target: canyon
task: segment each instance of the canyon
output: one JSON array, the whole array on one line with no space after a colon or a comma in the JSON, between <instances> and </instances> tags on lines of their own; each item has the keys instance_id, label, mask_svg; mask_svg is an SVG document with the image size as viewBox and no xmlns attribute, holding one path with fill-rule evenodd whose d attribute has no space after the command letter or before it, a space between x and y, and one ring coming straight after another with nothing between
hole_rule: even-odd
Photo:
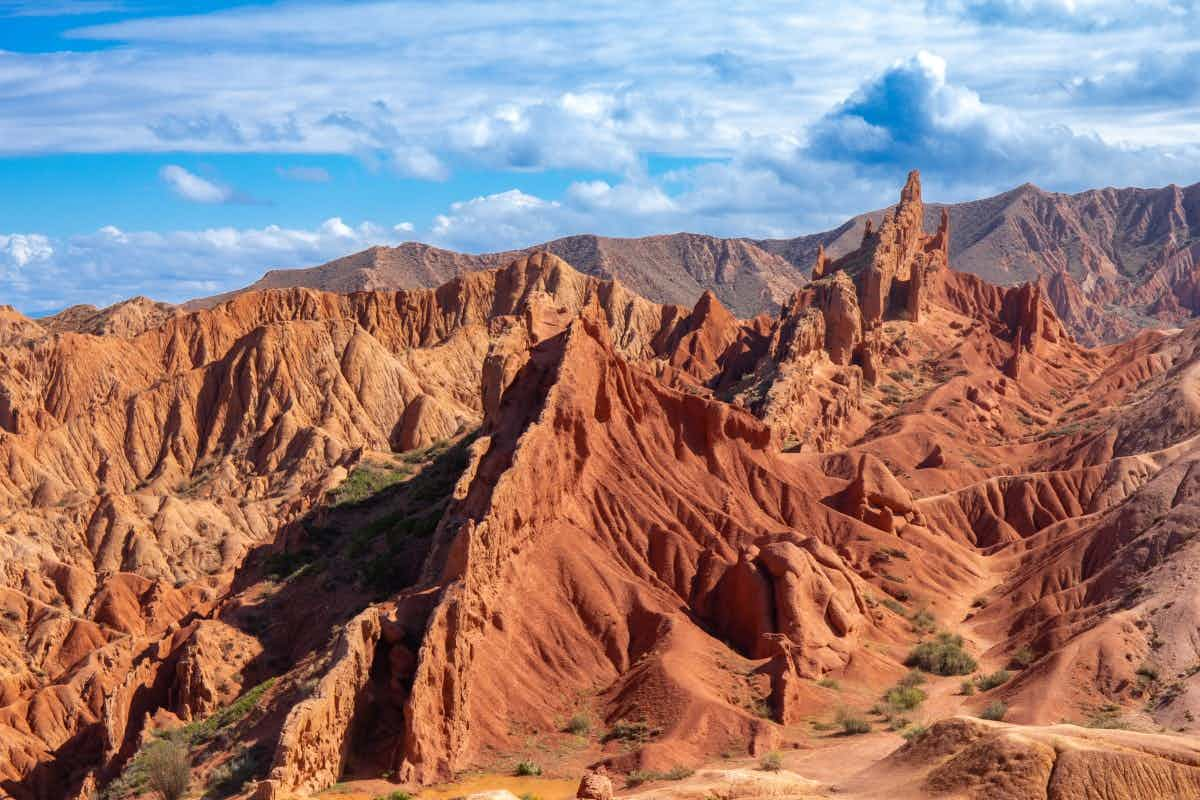
<instances>
[{"instance_id":1,"label":"canyon","mask_svg":"<svg viewBox=\"0 0 1200 800\"><path fill-rule=\"evenodd\" d=\"M320 795L343 782L420 792L474 770L584 778L580 796L603 800L620 775L633 796L705 798L749 775L739 796L1028 798L1195 797L1200 790L1200 640L1197 636L1200 503L1200 326L1189 325L1198 188L1050 195L1030 186L977 204L926 206L914 171L893 206L812 238L758 242L680 235L621 241L579 236L520 252L473 257L416 245L371 250L309 271L271 273L250 289L176 308L140 298L105 310L77 308L41 321L0 309L0 696L0 798L145 797L144 754L162 741L179 745L205 795L269 800Z\"/></svg>"}]
</instances>

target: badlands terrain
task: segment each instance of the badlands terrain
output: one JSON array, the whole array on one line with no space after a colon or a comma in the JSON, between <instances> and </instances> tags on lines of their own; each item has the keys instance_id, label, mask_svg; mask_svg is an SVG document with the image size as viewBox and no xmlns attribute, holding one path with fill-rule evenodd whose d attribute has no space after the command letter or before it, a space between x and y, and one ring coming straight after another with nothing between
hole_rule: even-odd
<instances>
[{"instance_id":1,"label":"badlands terrain","mask_svg":"<svg viewBox=\"0 0 1200 800\"><path fill-rule=\"evenodd\" d=\"M541 797L743 798L1195 798L1200 792L1200 326L1184 326L1196 307L1193 257L1200 189L1108 190L1066 197L1027 187L975 204L926 208L913 172L894 207L816 237L765 243L680 235L634 241L575 237L526 252L474 257L413 245L371 251L301 273L273 272L251 289L177 309L141 298L106 310L76 309L42 321L0 311L0 784L0 799L149 798L154 753L182 752L194 797L457 797L488 790Z\"/></svg>"},{"instance_id":2,"label":"badlands terrain","mask_svg":"<svg viewBox=\"0 0 1200 800\"><path fill-rule=\"evenodd\" d=\"M950 220L949 257L956 268L1002 286L1037 281L1068 330L1084 345L1121 342L1142 328L1180 325L1200 314L1200 185L1092 190L1073 195L1051 193L1027 184L992 198L944 206ZM836 258L858 248L867 222L878 226L884 210L857 216L832 231L779 240L726 239L687 233L631 239L579 235L544 243L526 251L468 255L411 242L395 247L376 247L315 268L271 271L248 289L304 287L339 292L438 286L468 271L499 267L534 251L552 252L583 273L618 280L637 293L656 302L690 306L707 289L737 316L752 317L761 312L776 313L793 292L807 284L819 248ZM943 206L931 204L924 209L925 228L936 229ZM189 308L207 308L234 293L190 302Z\"/></svg>"}]
</instances>

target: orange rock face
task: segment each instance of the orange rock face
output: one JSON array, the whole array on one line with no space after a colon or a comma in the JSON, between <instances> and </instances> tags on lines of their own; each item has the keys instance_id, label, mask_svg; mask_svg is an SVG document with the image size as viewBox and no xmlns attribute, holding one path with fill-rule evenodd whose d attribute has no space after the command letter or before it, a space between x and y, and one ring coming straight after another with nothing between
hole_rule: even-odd
<instances>
[{"instance_id":1,"label":"orange rock face","mask_svg":"<svg viewBox=\"0 0 1200 800\"><path fill-rule=\"evenodd\" d=\"M795 726L896 683L929 618L961 636L982 670L1013 669L1012 679L969 697L939 693L940 715L1006 703L1006 723L948 722L876 766L912 793L1087 798L1087 775L1101 775L1111 797L1136 797L1155 786L1182 798L1195 788L1195 753L1168 741L1027 727L1121 710L1142 722L1190 731L1199 706L1194 585L1200 330L1144 334L1121 345L1089 350L1070 337L1042 284L1000 289L947 264L947 218L929 235L915 172L894 211L849 255L818 259L818 279L786 297L777 314L739 320L713 292L689 307L657 304L540 251L430 289L337 294L294 288L244 293L208 309L87 328L0 315L0 789L18 800L65 797L114 782L153 731L193 722L187 741L198 778L220 775L235 758L256 757L244 793L271 800L314 793L347 776L387 776L415 787L502 762L581 713L595 725L587 761L613 772L696 767L724 752L758 756L799 742ZM613 788L597 771L582 783L579 796L606 800Z\"/></svg>"}]
</instances>

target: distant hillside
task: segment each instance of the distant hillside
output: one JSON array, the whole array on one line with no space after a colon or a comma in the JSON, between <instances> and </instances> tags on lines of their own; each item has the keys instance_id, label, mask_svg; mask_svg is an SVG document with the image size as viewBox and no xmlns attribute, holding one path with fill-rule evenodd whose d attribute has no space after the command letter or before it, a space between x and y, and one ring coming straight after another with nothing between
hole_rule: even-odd
<instances>
[{"instance_id":1,"label":"distant hillside","mask_svg":"<svg viewBox=\"0 0 1200 800\"><path fill-rule=\"evenodd\" d=\"M950 256L953 266L1004 286L1039 279L1062 319L1081 341L1091 344L1122 339L1141 327L1178 325L1200 312L1200 184L1149 189L1099 189L1071 195L1048 192L1027 184L993 197L948 206L951 224ZM273 270L247 289L306 287L340 292L438 285L465 272L498 266L535 250L548 250L590 276L618 279L639 294L658 302L690 306L708 289L742 318L776 309L796 289L805 284L820 244L835 258L859 246L867 219L877 226L886 208L855 217L833 230L787 239L729 239L685 233L636 238L612 238L588 235L566 237L518 251L468 255L413 242L394 247L376 247L309 269ZM237 294L233 292L190 302L184 308L206 308ZM925 209L927 228L934 228L942 206L932 204Z\"/></svg>"},{"instance_id":2,"label":"distant hillside","mask_svg":"<svg viewBox=\"0 0 1200 800\"><path fill-rule=\"evenodd\" d=\"M276 288L305 287L340 292L437 286L465 272L499 266L536 250L545 250L557 255L585 274L607 279L616 278L636 292L659 302L691 306L704 291L711 289L720 300L740 316L752 316L764 310L773 310L806 280L785 258L765 251L748 241L684 233L631 239L610 238L591 235L570 236L522 250L471 256L410 241L395 247L376 247L309 269L273 270L244 290L192 301L184 306L189 309L210 307L243 291Z\"/></svg>"}]
</instances>

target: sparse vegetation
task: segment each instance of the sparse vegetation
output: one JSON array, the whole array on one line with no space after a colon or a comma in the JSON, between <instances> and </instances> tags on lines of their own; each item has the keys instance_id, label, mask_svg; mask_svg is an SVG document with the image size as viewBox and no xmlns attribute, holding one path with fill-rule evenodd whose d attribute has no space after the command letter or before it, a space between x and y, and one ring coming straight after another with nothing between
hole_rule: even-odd
<instances>
[{"instance_id":1,"label":"sparse vegetation","mask_svg":"<svg viewBox=\"0 0 1200 800\"><path fill-rule=\"evenodd\" d=\"M205 795L206 800L220 800L240 793L247 782L257 777L262 766L263 754L259 748L243 748L214 770L208 777L208 789Z\"/></svg>"},{"instance_id":2,"label":"sparse vegetation","mask_svg":"<svg viewBox=\"0 0 1200 800\"><path fill-rule=\"evenodd\" d=\"M994 701L981 711L979 715L982 719L994 721L998 721L1003 720L1007 712L1008 708L1004 702L1000 701Z\"/></svg>"},{"instance_id":3,"label":"sparse vegetation","mask_svg":"<svg viewBox=\"0 0 1200 800\"><path fill-rule=\"evenodd\" d=\"M926 634L931 633L936 629L937 625L936 617L927 609L922 608L914 613L908 618L915 633Z\"/></svg>"},{"instance_id":4,"label":"sparse vegetation","mask_svg":"<svg viewBox=\"0 0 1200 800\"><path fill-rule=\"evenodd\" d=\"M399 457L404 464L415 465L428 461L434 460L446 452L450 447L450 442L447 440L440 440L431 444L424 448L418 448L404 452Z\"/></svg>"},{"instance_id":5,"label":"sparse vegetation","mask_svg":"<svg viewBox=\"0 0 1200 800\"><path fill-rule=\"evenodd\" d=\"M890 597L886 597L881 601L884 606L897 614L904 615L906 611L905 607L898 601Z\"/></svg>"},{"instance_id":6,"label":"sparse vegetation","mask_svg":"<svg viewBox=\"0 0 1200 800\"><path fill-rule=\"evenodd\" d=\"M412 472L407 466L388 467L360 464L354 468L343 482L330 493L329 500L331 506L336 507L358 504L411 476Z\"/></svg>"},{"instance_id":7,"label":"sparse vegetation","mask_svg":"<svg viewBox=\"0 0 1200 800\"><path fill-rule=\"evenodd\" d=\"M837 715L836 722L841 729L843 734L848 735L856 735L868 733L871 729L870 723L864 718L860 716L856 713L847 709L840 709Z\"/></svg>"},{"instance_id":8,"label":"sparse vegetation","mask_svg":"<svg viewBox=\"0 0 1200 800\"><path fill-rule=\"evenodd\" d=\"M1006 670L1002 669L990 674L976 676L975 683L981 691L987 691L1008 682L1012 675Z\"/></svg>"},{"instance_id":9,"label":"sparse vegetation","mask_svg":"<svg viewBox=\"0 0 1200 800\"><path fill-rule=\"evenodd\" d=\"M531 761L525 760L518 763L515 769L515 774L522 777L531 776L539 776L543 773L541 766Z\"/></svg>"},{"instance_id":10,"label":"sparse vegetation","mask_svg":"<svg viewBox=\"0 0 1200 800\"><path fill-rule=\"evenodd\" d=\"M206 743L247 716L256 708L262 697L275 683L274 677L247 691L232 704L208 717L178 728L155 734L157 738L144 746L129 760L121 774L106 790L105 797L114 798L151 791L158 792L158 797L173 800L184 795L165 795L152 784L152 773L158 773L162 781L179 780L179 770L188 768L188 748ZM209 797L224 797L237 792L229 789L237 781L238 787L255 774L258 767L258 753L252 749L236 755L215 771L209 782Z\"/></svg>"},{"instance_id":11,"label":"sparse vegetation","mask_svg":"<svg viewBox=\"0 0 1200 800\"><path fill-rule=\"evenodd\" d=\"M977 665L975 661L963 648L963 637L945 632L940 632L933 640L919 643L910 653L905 661L907 666L920 668L925 671L944 676L969 674L975 670Z\"/></svg>"},{"instance_id":12,"label":"sparse vegetation","mask_svg":"<svg viewBox=\"0 0 1200 800\"><path fill-rule=\"evenodd\" d=\"M927 726L920 724L915 724L907 728L901 732L901 736L907 741L912 741L918 739L924 735L928 730Z\"/></svg>"},{"instance_id":13,"label":"sparse vegetation","mask_svg":"<svg viewBox=\"0 0 1200 800\"><path fill-rule=\"evenodd\" d=\"M167 740L160 740L151 743L139 754L145 788L162 800L180 800L187 792L191 782L190 761L187 749L180 743Z\"/></svg>"},{"instance_id":14,"label":"sparse vegetation","mask_svg":"<svg viewBox=\"0 0 1200 800\"><path fill-rule=\"evenodd\" d=\"M233 725L241 720L257 707L263 696L276 682L276 678L270 678L246 692L229 706L204 719L165 733L163 737L189 745L203 743L210 740L220 731Z\"/></svg>"},{"instance_id":15,"label":"sparse vegetation","mask_svg":"<svg viewBox=\"0 0 1200 800\"><path fill-rule=\"evenodd\" d=\"M884 696L885 701L889 707L897 711L911 711L924 702L927 696L924 691L914 686L896 686L886 692Z\"/></svg>"},{"instance_id":16,"label":"sparse vegetation","mask_svg":"<svg viewBox=\"0 0 1200 800\"><path fill-rule=\"evenodd\" d=\"M379 795L373 798L373 800L413 800L414 795L408 792L400 790L396 790L386 795ZM526 797L524 794L522 800Z\"/></svg>"},{"instance_id":17,"label":"sparse vegetation","mask_svg":"<svg viewBox=\"0 0 1200 800\"><path fill-rule=\"evenodd\" d=\"M565 730L570 733L582 736L590 733L592 726L592 719L586 714L579 713L572 716L566 723Z\"/></svg>"},{"instance_id":18,"label":"sparse vegetation","mask_svg":"<svg viewBox=\"0 0 1200 800\"><path fill-rule=\"evenodd\" d=\"M1036 654L1029 646L1022 646L1011 655L1011 664L1020 669L1024 669L1031 665L1037 658Z\"/></svg>"},{"instance_id":19,"label":"sparse vegetation","mask_svg":"<svg viewBox=\"0 0 1200 800\"><path fill-rule=\"evenodd\" d=\"M305 572L318 560L318 554L314 551L309 549L299 550L300 551L276 553L267 557L264 566L264 575L268 578L275 580L286 580Z\"/></svg>"},{"instance_id":20,"label":"sparse vegetation","mask_svg":"<svg viewBox=\"0 0 1200 800\"><path fill-rule=\"evenodd\" d=\"M960 694L964 696L970 696L975 694L975 685L973 681L969 679L966 679L960 685Z\"/></svg>"},{"instance_id":21,"label":"sparse vegetation","mask_svg":"<svg viewBox=\"0 0 1200 800\"><path fill-rule=\"evenodd\" d=\"M636 721L620 720L613 725L604 740L616 740L628 742L641 742L645 741L657 733L646 721Z\"/></svg>"},{"instance_id":22,"label":"sparse vegetation","mask_svg":"<svg viewBox=\"0 0 1200 800\"><path fill-rule=\"evenodd\" d=\"M825 688L836 690L840 689L840 685L837 680L830 678L823 678L817 682L818 686Z\"/></svg>"},{"instance_id":23,"label":"sparse vegetation","mask_svg":"<svg viewBox=\"0 0 1200 800\"><path fill-rule=\"evenodd\" d=\"M782 754L777 751L770 751L763 756L759 764L759 769L765 771L779 771L782 767L783 761Z\"/></svg>"},{"instance_id":24,"label":"sparse vegetation","mask_svg":"<svg viewBox=\"0 0 1200 800\"><path fill-rule=\"evenodd\" d=\"M1107 704L1093 710L1088 716L1084 723L1084 727L1112 729L1125 729L1129 727L1129 723L1122 716L1120 707L1114 704Z\"/></svg>"},{"instance_id":25,"label":"sparse vegetation","mask_svg":"<svg viewBox=\"0 0 1200 800\"><path fill-rule=\"evenodd\" d=\"M647 782L660 781L675 781L682 780L694 774L694 770L681 766L677 766L667 771L643 770L635 770L626 775L626 787L635 787Z\"/></svg>"}]
</instances>

